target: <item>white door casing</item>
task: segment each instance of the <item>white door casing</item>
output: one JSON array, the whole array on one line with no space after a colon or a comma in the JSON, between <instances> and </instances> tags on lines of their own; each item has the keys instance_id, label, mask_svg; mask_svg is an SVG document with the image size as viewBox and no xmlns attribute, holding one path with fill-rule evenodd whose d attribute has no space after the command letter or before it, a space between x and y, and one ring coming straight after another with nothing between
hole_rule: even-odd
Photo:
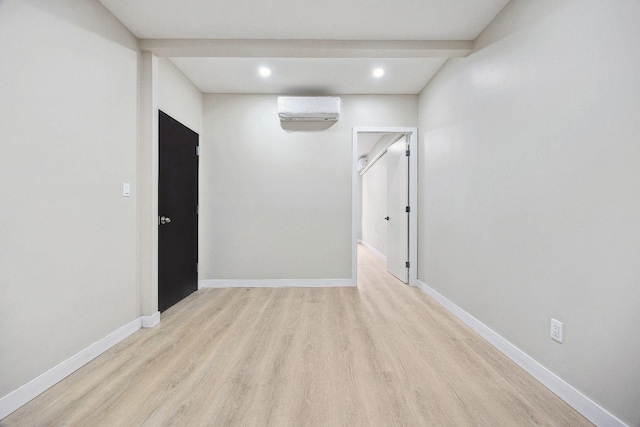
<instances>
[{"instance_id":1,"label":"white door casing","mask_svg":"<svg viewBox=\"0 0 640 427\"><path fill-rule=\"evenodd\" d=\"M417 173L418 129L414 127L354 127L352 131L352 279L353 285L357 284L357 248L358 206L358 200L360 196L360 190L358 184L359 173L357 169L358 151L358 133L401 133L407 136L410 153L409 162L409 204L410 208L408 229L409 227L409 259L410 267L408 271L409 277L409 284L412 286L417 286L417 179Z\"/></svg>"}]
</instances>

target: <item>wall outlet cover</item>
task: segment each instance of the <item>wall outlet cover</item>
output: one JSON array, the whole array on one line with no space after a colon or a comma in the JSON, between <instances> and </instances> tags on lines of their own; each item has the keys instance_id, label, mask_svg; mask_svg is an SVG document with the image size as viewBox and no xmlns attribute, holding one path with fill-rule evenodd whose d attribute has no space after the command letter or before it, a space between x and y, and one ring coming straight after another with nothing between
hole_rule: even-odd
<instances>
[{"instance_id":1,"label":"wall outlet cover","mask_svg":"<svg viewBox=\"0 0 640 427\"><path fill-rule=\"evenodd\" d=\"M551 338L561 343L563 343L563 323L557 320L552 318L551 320L551 324L550 333Z\"/></svg>"}]
</instances>

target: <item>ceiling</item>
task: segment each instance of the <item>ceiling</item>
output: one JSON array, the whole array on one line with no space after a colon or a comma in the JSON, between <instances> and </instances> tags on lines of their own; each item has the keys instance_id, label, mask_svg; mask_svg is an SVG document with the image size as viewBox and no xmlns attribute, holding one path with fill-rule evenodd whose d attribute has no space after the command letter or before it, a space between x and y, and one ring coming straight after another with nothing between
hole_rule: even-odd
<instances>
[{"instance_id":1,"label":"ceiling","mask_svg":"<svg viewBox=\"0 0 640 427\"><path fill-rule=\"evenodd\" d=\"M467 56L471 49L471 43L506 4L509 0L398 0L393 2L378 0L260 0L99 0L141 40L141 48L169 58L201 91L207 93L355 94L417 94L449 57ZM371 71L381 67L386 71L383 77L374 78ZM261 77L258 72L259 67L269 67L271 76Z\"/></svg>"},{"instance_id":2,"label":"ceiling","mask_svg":"<svg viewBox=\"0 0 640 427\"><path fill-rule=\"evenodd\" d=\"M402 58L392 59L346 58L202 58L172 58L173 63L204 93L276 93L286 95L304 95L365 93L372 92L378 94L417 94L445 62L446 58ZM268 66L272 72L268 79L264 79L256 72L260 66ZM370 71L379 67L385 68L385 78L374 78ZM224 76L224 84L210 76Z\"/></svg>"},{"instance_id":3,"label":"ceiling","mask_svg":"<svg viewBox=\"0 0 640 427\"><path fill-rule=\"evenodd\" d=\"M370 161L387 145L398 140L403 134L397 133L362 132L358 132L357 158L359 159L364 156L367 156L369 161ZM374 150L377 145L378 147Z\"/></svg>"}]
</instances>

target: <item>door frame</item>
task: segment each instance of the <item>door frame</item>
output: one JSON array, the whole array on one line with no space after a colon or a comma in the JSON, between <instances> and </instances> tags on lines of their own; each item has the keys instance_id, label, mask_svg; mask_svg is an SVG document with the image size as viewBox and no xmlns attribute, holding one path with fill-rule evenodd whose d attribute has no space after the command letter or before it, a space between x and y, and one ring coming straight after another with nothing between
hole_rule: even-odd
<instances>
[{"instance_id":1,"label":"door frame","mask_svg":"<svg viewBox=\"0 0 640 427\"><path fill-rule=\"evenodd\" d=\"M357 248L358 210L358 201L360 197L360 192L358 184L358 179L359 175L357 170L358 152L358 133L396 133L408 135L410 153L409 162L409 204L410 208L409 219L409 285L413 286L417 286L417 223L418 201L417 196L418 170L417 127L353 127L352 136L352 279L355 287L357 285Z\"/></svg>"}]
</instances>

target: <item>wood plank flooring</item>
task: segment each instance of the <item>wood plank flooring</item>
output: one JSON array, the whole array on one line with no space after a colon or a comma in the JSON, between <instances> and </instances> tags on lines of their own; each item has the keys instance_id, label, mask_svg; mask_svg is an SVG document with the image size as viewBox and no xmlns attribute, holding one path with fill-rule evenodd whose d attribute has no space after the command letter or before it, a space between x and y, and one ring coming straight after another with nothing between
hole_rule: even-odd
<instances>
[{"instance_id":1,"label":"wood plank flooring","mask_svg":"<svg viewBox=\"0 0 640 427\"><path fill-rule=\"evenodd\" d=\"M153 329L140 330L3 420L1 426L406 426L587 426L589 422L418 289L403 284L385 272L384 264L365 248L359 247L359 288L304 288L202 289L162 314L162 322Z\"/></svg>"}]
</instances>

